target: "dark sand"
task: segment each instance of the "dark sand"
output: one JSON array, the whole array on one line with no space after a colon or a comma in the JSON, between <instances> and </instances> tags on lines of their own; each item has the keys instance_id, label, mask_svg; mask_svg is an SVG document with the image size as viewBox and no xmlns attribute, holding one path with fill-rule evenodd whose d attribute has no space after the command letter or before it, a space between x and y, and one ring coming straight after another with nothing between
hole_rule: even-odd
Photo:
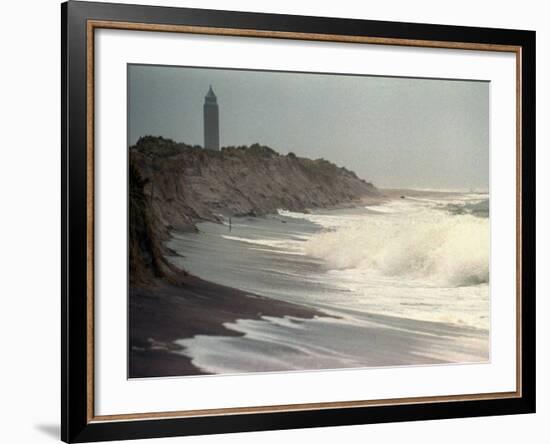
<instances>
[{"instance_id":1,"label":"dark sand","mask_svg":"<svg viewBox=\"0 0 550 444\"><path fill-rule=\"evenodd\" d=\"M280 317L289 316L310 319L316 316L327 316L322 313L310 308L250 294L240 290L216 284L191 276L186 276L181 286L172 285L160 280L153 286L145 288L130 287L129 296L129 378L195 375L206 374L192 364L191 359L180 353L174 353L183 349L172 341L199 335L212 335L237 336L241 334L225 328L223 323L236 321L238 319L256 319L266 316Z\"/></svg>"}]
</instances>

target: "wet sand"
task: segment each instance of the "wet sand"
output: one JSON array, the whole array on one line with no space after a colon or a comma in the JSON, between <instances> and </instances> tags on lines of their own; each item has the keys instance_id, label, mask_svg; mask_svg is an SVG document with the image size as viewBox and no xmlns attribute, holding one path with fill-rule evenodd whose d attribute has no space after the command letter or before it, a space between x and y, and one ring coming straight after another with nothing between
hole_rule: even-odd
<instances>
[{"instance_id":1,"label":"wet sand","mask_svg":"<svg viewBox=\"0 0 550 444\"><path fill-rule=\"evenodd\" d=\"M206 373L193 365L190 358L178 352L183 349L173 341L200 335L239 336L243 334L224 327L223 323L234 322L238 319L259 319L263 316L283 317L288 316L307 319L326 315L314 309L255 295L236 289L216 284L191 276L185 276L181 285L177 286L158 280L152 286L145 288L130 287L129 298L129 377L134 378L197 375Z\"/></svg>"}]
</instances>

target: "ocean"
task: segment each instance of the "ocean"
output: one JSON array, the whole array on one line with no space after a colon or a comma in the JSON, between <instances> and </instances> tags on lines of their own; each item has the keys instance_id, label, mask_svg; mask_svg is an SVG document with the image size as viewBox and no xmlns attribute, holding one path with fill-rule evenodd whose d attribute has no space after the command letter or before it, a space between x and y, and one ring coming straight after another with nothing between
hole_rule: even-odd
<instances>
[{"instance_id":1,"label":"ocean","mask_svg":"<svg viewBox=\"0 0 550 444\"><path fill-rule=\"evenodd\" d=\"M181 255L170 260L200 278L255 294L313 307L327 315L307 320L288 317L278 318L243 319L225 325L228 329L239 332L240 336L197 336L176 341L197 367L212 373L233 373L306 370L390 366L478 363L490 360L490 300L489 281L490 235L488 194L468 192L403 191L403 196L371 205L341 209L319 210L303 213L279 210L278 214L262 217L239 217L222 224L206 222L198 224L199 233L175 233L167 245Z\"/></svg>"}]
</instances>

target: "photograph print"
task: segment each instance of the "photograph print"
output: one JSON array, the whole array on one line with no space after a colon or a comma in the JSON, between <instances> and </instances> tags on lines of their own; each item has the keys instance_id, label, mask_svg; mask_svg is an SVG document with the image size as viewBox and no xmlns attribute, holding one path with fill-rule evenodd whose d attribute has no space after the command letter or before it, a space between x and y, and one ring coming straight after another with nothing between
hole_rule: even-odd
<instances>
[{"instance_id":1,"label":"photograph print","mask_svg":"<svg viewBox=\"0 0 550 444\"><path fill-rule=\"evenodd\" d=\"M489 94L490 82L464 79L439 79L129 64L128 69L128 378L148 378L184 376L484 363L490 360Z\"/></svg>"}]
</instances>

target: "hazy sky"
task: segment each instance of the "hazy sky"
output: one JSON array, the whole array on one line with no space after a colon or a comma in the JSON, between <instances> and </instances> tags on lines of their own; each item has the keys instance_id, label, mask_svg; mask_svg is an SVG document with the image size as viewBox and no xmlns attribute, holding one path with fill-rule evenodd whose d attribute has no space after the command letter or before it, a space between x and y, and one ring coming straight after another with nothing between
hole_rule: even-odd
<instances>
[{"instance_id":1,"label":"hazy sky","mask_svg":"<svg viewBox=\"0 0 550 444\"><path fill-rule=\"evenodd\" d=\"M361 177L381 187L449 188L453 189L488 188L489 174L489 82L480 82L274 72L130 65L128 70L129 112L129 143L134 144L142 135L159 135L192 145L203 145L203 99L211 83L218 98L220 117L220 146L247 145L257 142L271 147L282 154L292 151L300 156L315 158L322 157L354 171Z\"/></svg>"}]
</instances>

